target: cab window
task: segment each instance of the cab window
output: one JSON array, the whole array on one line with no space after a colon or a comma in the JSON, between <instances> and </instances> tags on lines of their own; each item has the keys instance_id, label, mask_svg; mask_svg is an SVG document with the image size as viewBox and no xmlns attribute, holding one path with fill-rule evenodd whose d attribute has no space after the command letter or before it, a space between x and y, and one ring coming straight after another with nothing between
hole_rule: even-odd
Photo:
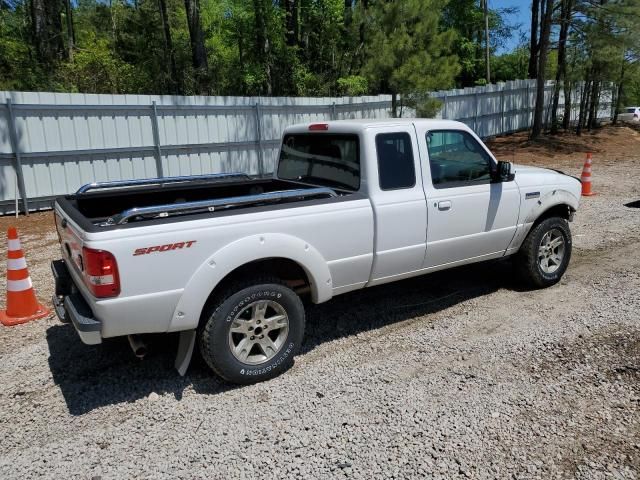
<instances>
[{"instance_id":1,"label":"cab window","mask_svg":"<svg viewBox=\"0 0 640 480\"><path fill-rule=\"evenodd\" d=\"M302 133L300 134L289 134L284 137L278 164L278 177L282 179L307 182L317 185L354 191L359 189L360 183L360 161L359 140L357 135L315 133Z\"/></svg>"},{"instance_id":2,"label":"cab window","mask_svg":"<svg viewBox=\"0 0 640 480\"><path fill-rule=\"evenodd\" d=\"M415 186L415 172L414 159L411 144L411 139L408 133L402 132L395 132L376 135L376 145L379 176L379 185L382 190L393 190L398 189L411 188Z\"/></svg>"},{"instance_id":3,"label":"cab window","mask_svg":"<svg viewBox=\"0 0 640 480\"><path fill-rule=\"evenodd\" d=\"M427 132L426 137L432 181L435 188L450 188L460 186L488 183L491 181L491 174L494 163L492 159L475 138L467 132L459 130L440 130Z\"/></svg>"}]
</instances>

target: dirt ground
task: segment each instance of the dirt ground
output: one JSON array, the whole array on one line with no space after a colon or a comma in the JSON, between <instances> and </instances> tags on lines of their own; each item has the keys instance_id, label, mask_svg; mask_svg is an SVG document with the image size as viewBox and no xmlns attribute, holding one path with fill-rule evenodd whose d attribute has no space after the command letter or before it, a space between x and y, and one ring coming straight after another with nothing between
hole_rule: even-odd
<instances>
[{"instance_id":1,"label":"dirt ground","mask_svg":"<svg viewBox=\"0 0 640 480\"><path fill-rule=\"evenodd\" d=\"M640 131L623 126L607 127L579 138L571 135L531 142L522 133L495 139L488 144L499 159L554 168L579 177L586 152L592 152L595 196L584 198L572 225L574 248L571 264L561 283L546 290L526 291L513 281L508 262L479 264L340 296L329 303L309 308L305 346L289 373L263 384L238 388L221 383L197 360L183 379L172 370L175 337L151 337L151 354L142 362L133 357L124 340L114 339L93 348L82 344L72 328L50 318L15 327L0 327L0 478L514 478L637 479L640 472ZM59 250L51 211L16 219L0 217L0 231L17 224L37 294L47 305L54 286L48 266Z\"/></svg>"}]
</instances>

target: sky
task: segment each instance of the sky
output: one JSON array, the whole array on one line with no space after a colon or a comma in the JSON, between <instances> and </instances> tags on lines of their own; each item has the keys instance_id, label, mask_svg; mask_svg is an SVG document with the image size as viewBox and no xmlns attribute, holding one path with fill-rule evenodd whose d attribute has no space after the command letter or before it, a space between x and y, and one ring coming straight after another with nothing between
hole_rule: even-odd
<instances>
[{"instance_id":1,"label":"sky","mask_svg":"<svg viewBox=\"0 0 640 480\"><path fill-rule=\"evenodd\" d=\"M530 27L531 15L531 0L489 0L489 7L493 9L509 7L514 7L518 9L517 13L506 17L509 24L519 24L520 28L519 31L514 31L512 38L507 41L503 48L496 53L503 53L511 50L519 44L521 35L524 34L528 35Z\"/></svg>"}]
</instances>

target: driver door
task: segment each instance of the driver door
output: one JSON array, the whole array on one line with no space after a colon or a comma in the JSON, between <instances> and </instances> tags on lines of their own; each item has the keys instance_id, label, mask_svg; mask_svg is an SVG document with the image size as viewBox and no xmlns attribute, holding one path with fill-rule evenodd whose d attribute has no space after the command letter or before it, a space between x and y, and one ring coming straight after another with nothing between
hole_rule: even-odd
<instances>
[{"instance_id":1,"label":"driver door","mask_svg":"<svg viewBox=\"0 0 640 480\"><path fill-rule=\"evenodd\" d=\"M503 255L515 233L519 211L520 196L516 182L492 182L492 171L497 168L497 163L486 149L473 134L465 130L425 130L420 136L421 144L427 153L428 165L423 166L424 182L428 214L427 245L423 268L429 268L492 258Z\"/></svg>"}]
</instances>

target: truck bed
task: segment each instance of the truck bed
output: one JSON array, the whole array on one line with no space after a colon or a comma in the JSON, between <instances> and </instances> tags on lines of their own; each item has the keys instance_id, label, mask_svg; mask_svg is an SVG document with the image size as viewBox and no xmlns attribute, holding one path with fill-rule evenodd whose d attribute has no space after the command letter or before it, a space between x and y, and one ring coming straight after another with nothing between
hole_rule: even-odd
<instances>
[{"instance_id":1,"label":"truck bed","mask_svg":"<svg viewBox=\"0 0 640 480\"><path fill-rule=\"evenodd\" d=\"M116 227L131 226L142 221L164 220L189 215L217 212L268 205L285 204L313 199L341 196L351 192L316 187L308 184L272 178L252 178L230 179L188 180L165 184L161 182L172 179L159 179L156 183L97 189L84 191L80 190L75 194L57 198L55 203L83 228L89 231L103 230ZM102 184L93 184L98 187Z\"/></svg>"}]
</instances>

